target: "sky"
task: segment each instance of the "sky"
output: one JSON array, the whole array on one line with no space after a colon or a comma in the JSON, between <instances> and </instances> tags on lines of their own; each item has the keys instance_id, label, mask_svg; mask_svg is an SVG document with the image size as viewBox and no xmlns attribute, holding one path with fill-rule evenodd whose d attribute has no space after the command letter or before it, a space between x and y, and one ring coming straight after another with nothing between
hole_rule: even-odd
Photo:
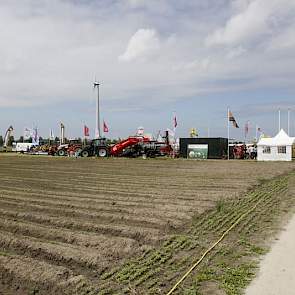
<instances>
[{"instance_id":1,"label":"sky","mask_svg":"<svg viewBox=\"0 0 295 295\"><path fill-rule=\"evenodd\" d=\"M231 110L240 128L231 128L231 137L243 140L245 122L250 121L249 138L255 136L255 125L259 126L265 134L274 135L278 132L278 110L281 109L281 127L287 130L287 109L291 110L290 136L295 134L295 0L124 0L0 0L0 134L4 134L9 125L14 126L16 138L22 134L25 127L38 126L40 136L48 137L51 128L58 137L60 121L66 126L66 136L70 138L82 136L84 123L88 126L94 137L96 93L92 85L95 79L100 82L101 116L106 122L110 130L108 137L115 138L133 135L139 126L143 126L146 132L156 134L160 130L171 129L174 111L178 122L176 136L187 137L191 128L196 128L200 136L227 137L227 106Z\"/></svg>"}]
</instances>

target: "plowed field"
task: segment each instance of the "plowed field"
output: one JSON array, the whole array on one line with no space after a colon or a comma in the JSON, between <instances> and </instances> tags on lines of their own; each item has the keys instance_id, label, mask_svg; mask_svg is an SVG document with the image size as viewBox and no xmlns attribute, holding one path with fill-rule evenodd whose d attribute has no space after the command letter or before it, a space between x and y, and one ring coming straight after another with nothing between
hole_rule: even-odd
<instances>
[{"instance_id":1,"label":"plowed field","mask_svg":"<svg viewBox=\"0 0 295 295\"><path fill-rule=\"evenodd\" d=\"M81 159L0 155L0 294L119 294L136 292L135 287L143 285L138 294L148 294L155 283L154 274L161 274L161 263L171 258L173 249L178 250L177 262L183 253L178 249L185 249L189 243L178 235L184 231L191 225L193 217L203 216L222 201L239 197L261 182L292 170L294 163L259 163L247 161L213 161L114 159ZM142 272L128 269L129 262L142 256ZM216 217L218 221L212 232L222 230L227 222L223 215ZM169 256L156 255L154 250L164 244L169 250ZM202 226L209 229L212 225L202 222ZM150 260L143 259L150 253L154 253ZM130 285L134 278L138 278L135 285ZM199 245L202 249L202 241L198 240ZM173 271L170 279L174 280ZM168 285L162 288L167 290Z\"/></svg>"}]
</instances>

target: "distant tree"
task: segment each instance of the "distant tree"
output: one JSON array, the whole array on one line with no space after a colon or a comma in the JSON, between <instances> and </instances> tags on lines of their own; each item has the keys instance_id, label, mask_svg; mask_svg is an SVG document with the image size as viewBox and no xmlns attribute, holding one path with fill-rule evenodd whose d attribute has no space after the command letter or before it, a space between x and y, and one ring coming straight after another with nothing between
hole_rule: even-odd
<instances>
[{"instance_id":1,"label":"distant tree","mask_svg":"<svg viewBox=\"0 0 295 295\"><path fill-rule=\"evenodd\" d=\"M60 138L59 137L55 137L54 141L52 142L51 140L51 144L55 143L53 144L59 144L60 142Z\"/></svg>"},{"instance_id":2,"label":"distant tree","mask_svg":"<svg viewBox=\"0 0 295 295\"><path fill-rule=\"evenodd\" d=\"M32 143L32 137L31 137L27 139L24 141L27 143Z\"/></svg>"},{"instance_id":3,"label":"distant tree","mask_svg":"<svg viewBox=\"0 0 295 295\"><path fill-rule=\"evenodd\" d=\"M19 142L24 142L24 137L23 136L19 136L21 137L16 141Z\"/></svg>"},{"instance_id":4,"label":"distant tree","mask_svg":"<svg viewBox=\"0 0 295 295\"><path fill-rule=\"evenodd\" d=\"M4 142L3 136L1 134L0 136L0 146L3 146Z\"/></svg>"}]
</instances>

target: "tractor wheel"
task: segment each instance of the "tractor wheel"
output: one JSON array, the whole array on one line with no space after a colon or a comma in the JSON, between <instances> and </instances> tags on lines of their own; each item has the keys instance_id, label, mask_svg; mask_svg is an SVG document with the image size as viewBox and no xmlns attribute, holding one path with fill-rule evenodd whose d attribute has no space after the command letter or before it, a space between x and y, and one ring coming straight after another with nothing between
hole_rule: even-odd
<instances>
[{"instance_id":1,"label":"tractor wheel","mask_svg":"<svg viewBox=\"0 0 295 295\"><path fill-rule=\"evenodd\" d=\"M58 149L58 153L57 151L58 156L65 156L66 154L65 150L61 149L59 151Z\"/></svg>"},{"instance_id":2,"label":"tractor wheel","mask_svg":"<svg viewBox=\"0 0 295 295\"><path fill-rule=\"evenodd\" d=\"M85 150L81 152L81 156L84 157L89 157L89 152L86 150Z\"/></svg>"},{"instance_id":3,"label":"tractor wheel","mask_svg":"<svg viewBox=\"0 0 295 295\"><path fill-rule=\"evenodd\" d=\"M98 151L98 156L101 157L107 157L107 149L103 148L100 148Z\"/></svg>"}]
</instances>

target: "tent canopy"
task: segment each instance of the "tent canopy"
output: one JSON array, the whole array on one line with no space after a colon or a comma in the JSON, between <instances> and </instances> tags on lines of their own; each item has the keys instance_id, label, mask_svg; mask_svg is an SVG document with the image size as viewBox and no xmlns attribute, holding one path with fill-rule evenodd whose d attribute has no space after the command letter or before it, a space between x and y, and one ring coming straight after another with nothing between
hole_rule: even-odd
<instances>
[{"instance_id":1,"label":"tent canopy","mask_svg":"<svg viewBox=\"0 0 295 295\"><path fill-rule=\"evenodd\" d=\"M261 138L257 144L259 146L292 146L295 142L295 137L289 137L283 129L280 130L280 131L275 137L271 138Z\"/></svg>"}]
</instances>

